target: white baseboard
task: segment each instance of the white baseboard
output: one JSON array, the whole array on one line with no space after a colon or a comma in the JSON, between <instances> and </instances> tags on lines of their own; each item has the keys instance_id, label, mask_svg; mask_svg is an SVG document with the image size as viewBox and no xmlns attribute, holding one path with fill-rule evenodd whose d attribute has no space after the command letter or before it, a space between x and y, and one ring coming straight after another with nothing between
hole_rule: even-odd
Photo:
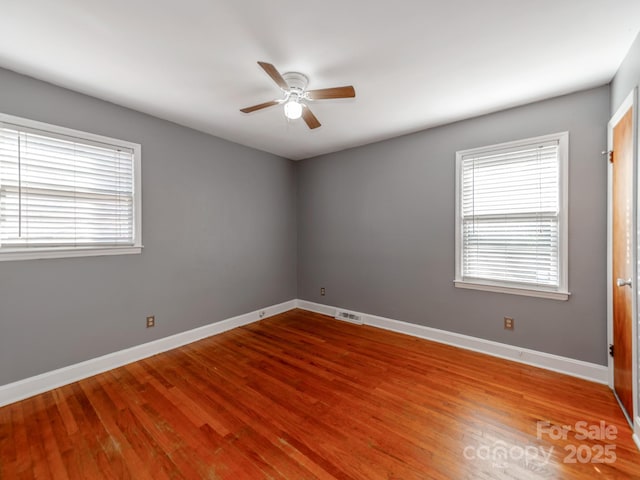
<instances>
[{"instance_id":1,"label":"white baseboard","mask_svg":"<svg viewBox=\"0 0 640 480\"><path fill-rule=\"evenodd\" d=\"M158 354L210 336L214 335L270 317L287 311L296 308L297 300L293 300L268 307L174 335L136 346L55 370L12 383L0 386L0 407L70 383Z\"/></svg>"},{"instance_id":2,"label":"white baseboard","mask_svg":"<svg viewBox=\"0 0 640 480\"><path fill-rule=\"evenodd\" d=\"M360 313L363 317L364 324L429 340L462 348L554 371L595 382L604 384L608 384L608 367L570 358L501 343L447 331L400 321L368 314ZM296 304L298 308L334 317L337 307L333 307L303 300L297 300Z\"/></svg>"},{"instance_id":3,"label":"white baseboard","mask_svg":"<svg viewBox=\"0 0 640 480\"><path fill-rule=\"evenodd\" d=\"M293 300L261 309L208 325L75 364L12 383L0 386L0 407L44 392L181 346L214 335L285 312L297 307L306 310L334 317L338 308L301 300ZM600 383L607 384L607 367L582 361L527 349L460 334L358 312L354 312L363 316L363 324L414 336L547 369Z\"/></svg>"},{"instance_id":4,"label":"white baseboard","mask_svg":"<svg viewBox=\"0 0 640 480\"><path fill-rule=\"evenodd\" d=\"M298 299L296 303L297 308L303 309L309 311L333 317L335 317L336 312L339 308L316 303Z\"/></svg>"}]
</instances>

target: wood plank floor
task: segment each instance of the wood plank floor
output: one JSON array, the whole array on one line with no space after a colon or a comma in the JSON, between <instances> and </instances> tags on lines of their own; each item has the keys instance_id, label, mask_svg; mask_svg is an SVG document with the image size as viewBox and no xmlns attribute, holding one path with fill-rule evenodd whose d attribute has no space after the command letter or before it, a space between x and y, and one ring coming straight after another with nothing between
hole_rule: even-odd
<instances>
[{"instance_id":1,"label":"wood plank floor","mask_svg":"<svg viewBox=\"0 0 640 480\"><path fill-rule=\"evenodd\" d=\"M300 310L293 311L107 372L0 409L0 479L81 479L317 479L545 479L640 478L640 454L632 442L631 431L607 387L558 374L374 328L349 324ZM581 440L581 433L590 427L593 439ZM596 429L603 422L608 429L609 439Z\"/></svg>"}]
</instances>

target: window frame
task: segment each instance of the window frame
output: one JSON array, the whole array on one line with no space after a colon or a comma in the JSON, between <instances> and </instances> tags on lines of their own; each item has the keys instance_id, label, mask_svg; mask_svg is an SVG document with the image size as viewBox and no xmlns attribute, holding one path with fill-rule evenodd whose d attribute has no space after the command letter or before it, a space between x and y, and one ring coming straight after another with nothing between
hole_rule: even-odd
<instances>
[{"instance_id":1,"label":"window frame","mask_svg":"<svg viewBox=\"0 0 640 480\"><path fill-rule=\"evenodd\" d=\"M454 287L493 292L528 296L559 300L568 300L570 295L568 288L568 217L569 201L568 197L569 141L569 133L565 131L551 134L458 151L455 158L455 272ZM558 228L559 242L558 246L559 264L559 284L557 288L550 288L539 286L516 285L508 282L484 279L464 280L462 273L462 251L463 247L462 230L462 192L461 183L463 157L471 155L487 153L499 150L514 149L551 141L558 141L559 178L558 179L560 192L559 197L560 205L558 217Z\"/></svg>"},{"instance_id":2,"label":"window frame","mask_svg":"<svg viewBox=\"0 0 640 480\"><path fill-rule=\"evenodd\" d=\"M56 247L0 248L0 261L83 257L134 254L140 254L143 248L142 239L141 159L141 144L105 136L11 115L0 112L0 122L29 130L36 130L52 137L60 136L65 137L72 137L88 144L99 144L125 148L133 151L133 245L117 246L88 246L74 247L64 246Z\"/></svg>"}]
</instances>

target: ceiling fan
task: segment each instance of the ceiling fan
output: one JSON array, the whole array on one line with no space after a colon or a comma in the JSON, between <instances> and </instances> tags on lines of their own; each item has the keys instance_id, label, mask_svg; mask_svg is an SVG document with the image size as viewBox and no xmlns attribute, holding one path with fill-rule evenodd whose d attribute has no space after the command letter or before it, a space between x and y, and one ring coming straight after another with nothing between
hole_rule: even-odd
<instances>
[{"instance_id":1,"label":"ceiling fan","mask_svg":"<svg viewBox=\"0 0 640 480\"><path fill-rule=\"evenodd\" d=\"M312 112L307 104L308 101L330 99L351 98L355 97L355 90L353 86L346 86L312 90L306 90L308 83L308 77L298 72L288 72L281 75L273 64L258 61L258 63L263 69L274 81L283 92L282 98L241 109L242 113L251 113L258 110L284 103L284 113L287 118L294 119L302 118L310 129L319 128L321 124Z\"/></svg>"}]
</instances>

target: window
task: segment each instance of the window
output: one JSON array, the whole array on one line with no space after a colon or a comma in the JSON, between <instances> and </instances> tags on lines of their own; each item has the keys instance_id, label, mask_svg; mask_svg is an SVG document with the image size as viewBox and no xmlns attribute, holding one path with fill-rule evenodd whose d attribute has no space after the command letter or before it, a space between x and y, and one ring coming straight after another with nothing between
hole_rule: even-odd
<instances>
[{"instance_id":1,"label":"window","mask_svg":"<svg viewBox=\"0 0 640 480\"><path fill-rule=\"evenodd\" d=\"M456 152L456 272L455 285L459 287L543 297L564 300L568 299L567 274L567 202L568 132L519 141Z\"/></svg>"},{"instance_id":2,"label":"window","mask_svg":"<svg viewBox=\"0 0 640 480\"><path fill-rule=\"evenodd\" d=\"M0 260L137 253L141 252L140 145L1 114L0 115Z\"/></svg>"}]
</instances>

